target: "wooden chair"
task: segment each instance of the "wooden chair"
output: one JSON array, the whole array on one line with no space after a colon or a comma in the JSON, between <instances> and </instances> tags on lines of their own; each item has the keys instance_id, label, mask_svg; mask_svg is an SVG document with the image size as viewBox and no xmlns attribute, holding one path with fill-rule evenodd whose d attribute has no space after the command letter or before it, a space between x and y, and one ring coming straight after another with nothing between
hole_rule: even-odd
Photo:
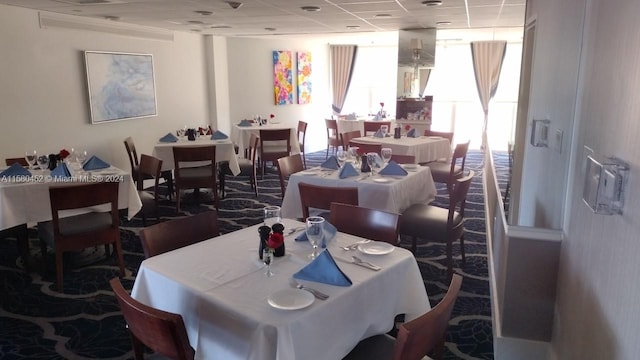
<instances>
[{"instance_id":1,"label":"wooden chair","mask_svg":"<svg viewBox=\"0 0 640 360\"><path fill-rule=\"evenodd\" d=\"M399 215L385 211L334 202L330 207L330 222L336 227L338 231L377 241L383 241L394 245L398 245L398 221Z\"/></svg>"},{"instance_id":2,"label":"wooden chair","mask_svg":"<svg viewBox=\"0 0 640 360\"><path fill-rule=\"evenodd\" d=\"M196 199L197 197L197 191L201 188L207 188L211 189L214 197L214 204L217 211L219 204L219 198L217 188L216 161L216 148L214 144L209 146L187 147L173 147L175 179L176 203L176 211L180 213L181 195L181 190L188 189L196 189ZM205 166L193 167L185 167L183 162L193 162L195 161L206 161L210 163Z\"/></svg>"},{"instance_id":3,"label":"wooden chair","mask_svg":"<svg viewBox=\"0 0 640 360\"><path fill-rule=\"evenodd\" d=\"M474 175L474 171L470 171L468 175L460 179L456 179L450 196L448 209L426 204L416 204L412 205L403 212L400 218L399 224L400 234L412 237L412 243L411 250L415 255L417 248L416 242L418 237L437 242L446 243L447 265L447 270L450 277L453 272L452 243L460 238L460 245L462 261L465 262L464 241L464 214L467 195Z\"/></svg>"},{"instance_id":4,"label":"wooden chair","mask_svg":"<svg viewBox=\"0 0 640 360\"><path fill-rule=\"evenodd\" d=\"M6 165L9 166L14 165L12 164L17 163L22 166L25 167L30 166L24 157L21 158L6 158L5 161Z\"/></svg>"},{"instance_id":5,"label":"wooden chair","mask_svg":"<svg viewBox=\"0 0 640 360\"><path fill-rule=\"evenodd\" d=\"M391 132L391 122L389 121L365 121L364 124L364 136L377 132L381 127L382 125L386 125L389 132Z\"/></svg>"},{"instance_id":6,"label":"wooden chair","mask_svg":"<svg viewBox=\"0 0 640 360\"><path fill-rule=\"evenodd\" d=\"M141 210L143 222L143 226L147 226L147 214L152 212L155 216L157 222L160 220L158 208L159 185L159 181L161 174L161 170L163 161L155 157L144 154L142 154L138 168L137 190L143 206ZM144 179L154 179L153 192L150 193L144 189Z\"/></svg>"},{"instance_id":7,"label":"wooden chair","mask_svg":"<svg viewBox=\"0 0 640 360\"><path fill-rule=\"evenodd\" d=\"M137 174L139 165L139 161L136 149L132 137L127 137L124 141L124 143L130 162L132 177L136 182L138 178ZM174 191L173 179L173 175L171 170L166 170L161 172L162 177L164 178L167 183L169 196L168 196L170 200ZM147 180L151 178L143 178Z\"/></svg>"},{"instance_id":8,"label":"wooden chair","mask_svg":"<svg viewBox=\"0 0 640 360\"><path fill-rule=\"evenodd\" d=\"M366 154L372 152L379 154L380 154L382 146L381 144L363 143L352 141L350 141L349 146L356 147L358 147L358 154L361 155Z\"/></svg>"},{"instance_id":9,"label":"wooden chair","mask_svg":"<svg viewBox=\"0 0 640 360\"><path fill-rule=\"evenodd\" d=\"M449 193L451 193L451 189L455 179L462 177L464 173L465 162L470 142L469 140L465 143L457 144L454 150L451 158L449 162L442 162L438 161L432 162L426 164L430 169L434 181L447 184L447 189Z\"/></svg>"},{"instance_id":10,"label":"wooden chair","mask_svg":"<svg viewBox=\"0 0 640 360\"><path fill-rule=\"evenodd\" d=\"M125 275L119 225L118 198L119 182L101 182L97 183L54 187L49 188L50 201L52 220L38 224L38 231L41 242L42 253L44 260L48 244L55 250L57 287L60 292L63 288L63 253L104 244L107 251L109 243L113 245L117 254L117 260L120 270L121 276ZM109 203L111 209L106 212L91 212L79 215L61 218L59 213L65 210L71 210L95 206Z\"/></svg>"},{"instance_id":11,"label":"wooden chair","mask_svg":"<svg viewBox=\"0 0 640 360\"><path fill-rule=\"evenodd\" d=\"M156 353L177 360L183 360L194 359L195 352L190 345L184 322L181 315L160 310L146 305L132 298L122 285L118 278L114 278L109 282L117 300L126 323L131 339L135 360L144 360L144 346L148 347Z\"/></svg>"},{"instance_id":12,"label":"wooden chair","mask_svg":"<svg viewBox=\"0 0 640 360\"><path fill-rule=\"evenodd\" d=\"M256 197L258 196L257 175L258 150L259 140L258 136L252 133L250 136L249 149L249 158L238 158L238 163L240 170L239 176L249 176L250 180L250 185L254 192ZM225 161L219 164L219 187L221 196L223 199L226 195L225 183L227 175L233 175L229 166L229 161Z\"/></svg>"},{"instance_id":13,"label":"wooden chair","mask_svg":"<svg viewBox=\"0 0 640 360\"><path fill-rule=\"evenodd\" d=\"M325 210L330 210L331 204L334 202L348 204L356 206L359 204L358 197L358 187L338 187L322 186L305 183L298 183L302 209L304 219L310 216L309 211L310 208ZM323 216L324 214L319 215Z\"/></svg>"},{"instance_id":14,"label":"wooden chair","mask_svg":"<svg viewBox=\"0 0 640 360\"><path fill-rule=\"evenodd\" d=\"M326 158L328 158L330 148L333 148L333 152L337 151L337 148L341 145L340 136L338 131L337 120L331 119L325 119L325 121L327 132L327 145Z\"/></svg>"},{"instance_id":15,"label":"wooden chair","mask_svg":"<svg viewBox=\"0 0 640 360\"><path fill-rule=\"evenodd\" d=\"M355 131L351 131L340 134L341 141L341 145L344 151L348 150L349 145L352 139L358 138L362 136L360 131L358 130L353 130Z\"/></svg>"},{"instance_id":16,"label":"wooden chair","mask_svg":"<svg viewBox=\"0 0 640 360\"><path fill-rule=\"evenodd\" d=\"M158 223L148 227L144 228L140 231L140 238L145 256L147 258L215 237L220 235L217 213L214 211L209 211L201 213Z\"/></svg>"},{"instance_id":17,"label":"wooden chair","mask_svg":"<svg viewBox=\"0 0 640 360\"><path fill-rule=\"evenodd\" d=\"M306 160L305 143L306 131L308 123L303 121L298 121L297 132L297 137L299 144L300 149L300 153L302 156L304 167L306 170Z\"/></svg>"},{"instance_id":18,"label":"wooden chair","mask_svg":"<svg viewBox=\"0 0 640 360\"><path fill-rule=\"evenodd\" d=\"M415 164L415 156L413 155L406 155L392 154L390 160L392 160L399 164Z\"/></svg>"},{"instance_id":19,"label":"wooden chair","mask_svg":"<svg viewBox=\"0 0 640 360\"><path fill-rule=\"evenodd\" d=\"M427 355L435 350L435 359L442 359L445 340L450 318L462 284L462 276L455 274L452 278L448 291L440 302L434 308L417 318L401 325L398 330L397 339L386 334L373 336L362 341L343 359L348 360L414 360L425 359Z\"/></svg>"},{"instance_id":20,"label":"wooden chair","mask_svg":"<svg viewBox=\"0 0 640 360\"><path fill-rule=\"evenodd\" d=\"M277 165L279 176L282 197L284 197L285 192L286 188L286 182L289 176L294 173L304 170L304 167L301 155L300 154L291 155L277 159Z\"/></svg>"},{"instance_id":21,"label":"wooden chair","mask_svg":"<svg viewBox=\"0 0 640 360\"><path fill-rule=\"evenodd\" d=\"M262 169L262 176L264 176L264 170L266 166L266 162L271 161L274 165L279 158L289 156L291 153L291 144L290 133L291 129L278 129L274 130L259 130L260 146L260 162Z\"/></svg>"}]
</instances>

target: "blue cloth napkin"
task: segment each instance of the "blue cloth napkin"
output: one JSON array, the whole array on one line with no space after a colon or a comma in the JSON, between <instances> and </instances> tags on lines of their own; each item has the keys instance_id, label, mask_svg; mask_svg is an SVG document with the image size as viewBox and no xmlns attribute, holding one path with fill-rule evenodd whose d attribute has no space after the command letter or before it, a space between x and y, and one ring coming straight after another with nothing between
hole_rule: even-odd
<instances>
[{"instance_id":1,"label":"blue cloth napkin","mask_svg":"<svg viewBox=\"0 0 640 360\"><path fill-rule=\"evenodd\" d=\"M339 164L336 157L332 155L332 156L327 159L326 161L321 164L321 168L330 169L336 170L339 169Z\"/></svg>"},{"instance_id":2,"label":"blue cloth napkin","mask_svg":"<svg viewBox=\"0 0 640 360\"><path fill-rule=\"evenodd\" d=\"M168 143L171 142L177 142L178 140L178 138L174 135L171 133L167 133L167 134L159 139L160 142Z\"/></svg>"},{"instance_id":3,"label":"blue cloth napkin","mask_svg":"<svg viewBox=\"0 0 640 360\"><path fill-rule=\"evenodd\" d=\"M61 162L63 163L59 163L55 169L51 171L50 175L54 178L68 178L72 177L71 173L66 164L67 163Z\"/></svg>"},{"instance_id":4,"label":"blue cloth napkin","mask_svg":"<svg viewBox=\"0 0 640 360\"><path fill-rule=\"evenodd\" d=\"M358 176L359 174L350 162L347 162L342 168L339 173L339 178L342 179L355 176Z\"/></svg>"},{"instance_id":5,"label":"blue cloth napkin","mask_svg":"<svg viewBox=\"0 0 640 360\"><path fill-rule=\"evenodd\" d=\"M374 137L379 138L383 138L384 136L382 132L382 129L379 129L375 132Z\"/></svg>"},{"instance_id":6,"label":"blue cloth napkin","mask_svg":"<svg viewBox=\"0 0 640 360\"><path fill-rule=\"evenodd\" d=\"M419 133L418 135L417 132L415 128L411 128L407 133L407 137L410 137L414 138L419 137Z\"/></svg>"},{"instance_id":7,"label":"blue cloth napkin","mask_svg":"<svg viewBox=\"0 0 640 360\"><path fill-rule=\"evenodd\" d=\"M211 136L211 140L221 140L228 139L228 136L222 132L218 130L216 130Z\"/></svg>"},{"instance_id":8,"label":"blue cloth napkin","mask_svg":"<svg viewBox=\"0 0 640 360\"><path fill-rule=\"evenodd\" d=\"M398 164L395 161L391 160L387 165L386 167L381 170L380 170L379 174L382 175L401 176L405 176L409 173L408 172Z\"/></svg>"},{"instance_id":9,"label":"blue cloth napkin","mask_svg":"<svg viewBox=\"0 0 640 360\"><path fill-rule=\"evenodd\" d=\"M352 281L350 279L338 266L328 250L324 250L310 263L297 272L293 274L293 278L301 280L305 280L340 286L347 287L352 285Z\"/></svg>"},{"instance_id":10,"label":"blue cloth napkin","mask_svg":"<svg viewBox=\"0 0 640 360\"><path fill-rule=\"evenodd\" d=\"M107 163L101 159L94 155L93 154L83 165L83 169L88 171L89 170L94 170L108 168L111 166Z\"/></svg>"},{"instance_id":11,"label":"blue cloth napkin","mask_svg":"<svg viewBox=\"0 0 640 360\"><path fill-rule=\"evenodd\" d=\"M240 121L237 125L243 127L245 127L252 126L251 122L250 122L246 119L244 119Z\"/></svg>"},{"instance_id":12,"label":"blue cloth napkin","mask_svg":"<svg viewBox=\"0 0 640 360\"><path fill-rule=\"evenodd\" d=\"M324 234L324 235L320 245L320 247L325 248L328 242L335 237L337 231L336 227L331 224L330 222L326 221L325 220L323 228ZM303 232L295 238L295 241L303 241L308 242L308 238L306 234L306 232L307 231Z\"/></svg>"},{"instance_id":13,"label":"blue cloth napkin","mask_svg":"<svg viewBox=\"0 0 640 360\"><path fill-rule=\"evenodd\" d=\"M13 163L12 165L0 173L0 178L6 177L27 176L31 176L31 173L26 169L17 163Z\"/></svg>"}]
</instances>

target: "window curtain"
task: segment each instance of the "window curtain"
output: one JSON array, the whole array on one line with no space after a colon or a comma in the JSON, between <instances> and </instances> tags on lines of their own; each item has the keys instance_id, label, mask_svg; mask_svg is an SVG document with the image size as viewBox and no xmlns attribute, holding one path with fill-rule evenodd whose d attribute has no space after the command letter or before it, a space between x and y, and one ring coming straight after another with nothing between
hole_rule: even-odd
<instances>
[{"instance_id":1,"label":"window curtain","mask_svg":"<svg viewBox=\"0 0 640 360\"><path fill-rule=\"evenodd\" d=\"M489 106L490 99L494 96L498 86L501 69L506 51L506 41L483 41L470 43L475 76L479 98L483 108L484 114L484 120L482 134L482 149L486 149Z\"/></svg>"},{"instance_id":2,"label":"window curtain","mask_svg":"<svg viewBox=\"0 0 640 360\"><path fill-rule=\"evenodd\" d=\"M351 80L353 72L357 50L357 45L330 45L331 82L333 95L332 105L332 109L335 114L340 114L344 104Z\"/></svg>"}]
</instances>

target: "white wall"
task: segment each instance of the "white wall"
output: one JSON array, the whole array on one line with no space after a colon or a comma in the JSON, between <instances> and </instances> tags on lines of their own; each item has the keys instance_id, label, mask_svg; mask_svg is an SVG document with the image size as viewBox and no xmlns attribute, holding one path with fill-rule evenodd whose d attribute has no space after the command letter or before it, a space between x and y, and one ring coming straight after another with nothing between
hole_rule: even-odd
<instances>
[{"instance_id":1,"label":"white wall","mask_svg":"<svg viewBox=\"0 0 640 360\"><path fill-rule=\"evenodd\" d=\"M574 128L566 128L565 135L573 130L575 138L572 144L573 163L564 156L550 162L551 169L541 165L538 171L546 177L553 172L558 161L564 168L572 169L567 182L569 194L567 208L568 224L561 252L554 335L552 342L555 359L636 359L640 350L638 332L640 321L640 286L637 280L640 269L638 262L640 251L638 214L640 210L638 179L640 175L640 146L637 138L640 131L640 107L637 97L640 90L640 26L635 16L640 12L640 2L633 0L608 1L604 0L569 0L560 2L551 0L529 1L528 12L538 15L534 78L543 75L543 79L534 79L533 89L538 95L533 106L539 114L550 113L552 121L568 116L572 113L570 89L576 84L575 70L569 70L567 62L577 69L579 63L582 67L578 80L578 96ZM581 199L584 176L582 147L590 146L598 154L606 156L614 155L630 163L630 181L626 188L624 214L619 216L594 215ZM575 61L576 51L582 39L580 17L587 6L582 62ZM565 70L548 77L537 70L553 68L553 63Z\"/></svg>"},{"instance_id":2,"label":"white wall","mask_svg":"<svg viewBox=\"0 0 640 360\"><path fill-rule=\"evenodd\" d=\"M123 169L129 169L129 163L123 143L124 137L133 136L138 152L151 153L153 145L159 137L184 125L203 125L209 122L207 82L203 41L201 35L175 32L173 41L149 40L90 31L58 29L40 29L38 21L38 12L16 7L0 5L0 119L2 130L0 137L0 158L23 156L27 149L36 149L40 153L58 152L62 148L84 149ZM142 53L153 54L158 116L95 125L91 126L83 54L84 50Z\"/></svg>"}]
</instances>

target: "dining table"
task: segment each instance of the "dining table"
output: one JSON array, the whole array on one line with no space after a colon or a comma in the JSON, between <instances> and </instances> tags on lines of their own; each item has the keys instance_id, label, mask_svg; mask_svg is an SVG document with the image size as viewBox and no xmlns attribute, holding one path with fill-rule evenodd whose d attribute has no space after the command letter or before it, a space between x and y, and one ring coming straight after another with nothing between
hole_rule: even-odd
<instances>
[{"instance_id":1,"label":"dining table","mask_svg":"<svg viewBox=\"0 0 640 360\"><path fill-rule=\"evenodd\" d=\"M216 145L216 162L228 161L230 169L233 175L238 175L240 171L238 160L234 144L229 138L226 139L214 140L207 136L200 136L194 140L189 140L184 136L180 136L176 142L159 142L155 144L152 155L162 160L162 171L173 170L175 166L173 152L173 147L191 147ZM201 162L194 162L188 166L201 166Z\"/></svg>"},{"instance_id":2,"label":"dining table","mask_svg":"<svg viewBox=\"0 0 640 360\"><path fill-rule=\"evenodd\" d=\"M342 134L342 133L359 130L362 135L365 135L365 123L387 122L391 122L391 125L387 131L392 132L395 125L395 119L389 118L378 120L361 118L359 119L337 119L338 132Z\"/></svg>"},{"instance_id":3,"label":"dining table","mask_svg":"<svg viewBox=\"0 0 640 360\"><path fill-rule=\"evenodd\" d=\"M259 137L260 130L275 130L290 129L290 138L291 154L296 154L300 153L300 147L297 134L297 125L292 125L282 122L276 122L270 121L266 124L261 125L254 123L249 126L241 126L237 124L233 124L231 127L231 131L230 138L239 148L243 152L250 147L250 136L253 134Z\"/></svg>"},{"instance_id":4,"label":"dining table","mask_svg":"<svg viewBox=\"0 0 640 360\"><path fill-rule=\"evenodd\" d=\"M411 155L415 157L415 163L425 163L442 159L450 159L452 154L451 145L448 139L437 136L427 136L409 137L404 135L397 139L392 136L381 137L369 136L365 136L352 139L351 142L357 143L374 144L381 144L383 148L391 148L393 154L404 155Z\"/></svg>"},{"instance_id":5,"label":"dining table","mask_svg":"<svg viewBox=\"0 0 640 360\"><path fill-rule=\"evenodd\" d=\"M11 178L0 178L0 230L23 224L28 224L52 220L49 193L49 188L53 186L66 186L90 183L100 181L119 182L118 201L118 209L127 209L127 218L131 219L141 210L142 204L130 173L114 166L101 169L85 171L79 166L69 165L72 170L72 176L65 178L56 178L51 176L51 170L29 169L31 175ZM94 210L101 211L109 209L103 206L95 208L62 212L62 216L71 216ZM5 169L0 167L0 171Z\"/></svg>"},{"instance_id":6,"label":"dining table","mask_svg":"<svg viewBox=\"0 0 640 360\"><path fill-rule=\"evenodd\" d=\"M405 164L407 176L382 176L378 174L361 173L357 176L340 178L338 170L325 169L321 167L315 167L292 174L289 178L282 203L281 210L282 216L292 218L303 218L298 182L302 182L320 186L343 187L358 187L359 206L376 209L399 214L411 205L416 204L427 204L433 201L437 193L434 180L428 167L415 164Z\"/></svg>"},{"instance_id":7,"label":"dining table","mask_svg":"<svg viewBox=\"0 0 640 360\"><path fill-rule=\"evenodd\" d=\"M340 360L362 339L391 331L397 314L405 314L405 320L412 320L430 309L427 293L415 258L408 250L387 244L391 249L379 253L366 250L375 248L366 239L338 232L326 244L324 258L331 257L337 267L351 282L351 286L339 286L308 280L294 280L329 296L323 301L304 291L295 287L293 275L311 263L307 256L313 251L309 242L294 240L304 229L304 222L283 218L285 252L284 256L275 258L271 264L272 277L266 275L265 266L258 257L259 236L258 231L259 224L146 259L139 268L131 294L137 300L147 305L182 316L196 359L303 360ZM355 264L352 259L354 255L379 267L379 272ZM343 250L343 246L359 244L357 250Z\"/></svg>"}]
</instances>

